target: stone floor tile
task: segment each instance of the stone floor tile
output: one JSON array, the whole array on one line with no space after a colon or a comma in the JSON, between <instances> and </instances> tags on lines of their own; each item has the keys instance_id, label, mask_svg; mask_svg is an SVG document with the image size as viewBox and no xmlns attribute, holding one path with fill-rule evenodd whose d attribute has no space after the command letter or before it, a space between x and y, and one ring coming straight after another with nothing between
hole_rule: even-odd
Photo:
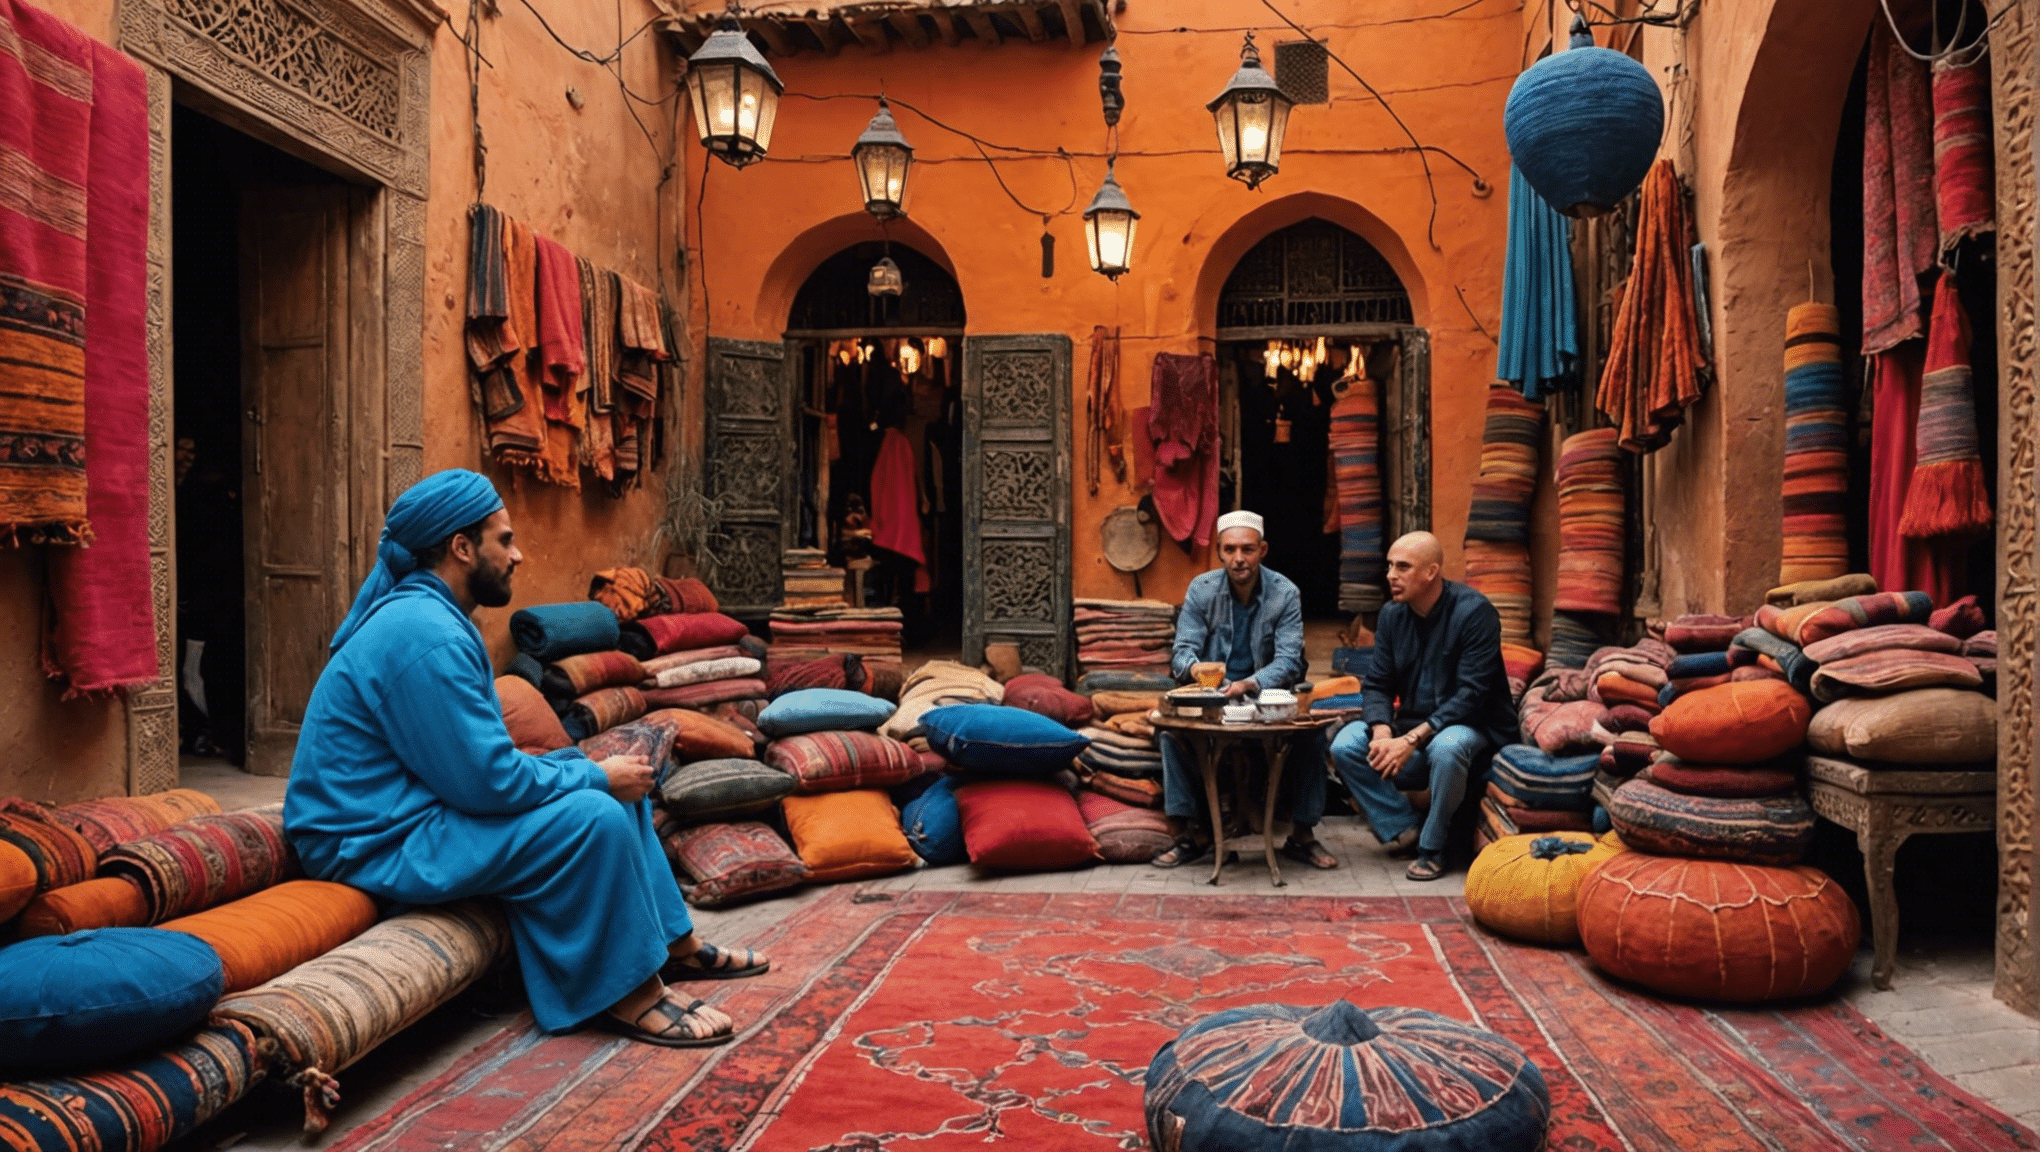
<instances>
[{"instance_id":1,"label":"stone floor tile","mask_svg":"<svg viewBox=\"0 0 2040 1152\"><path fill-rule=\"evenodd\" d=\"M2040 1022L2030 1027L1993 1030L1920 1041L1914 1049L1938 1071L1951 1077L2026 1067L2040 1066ZM2030 1098L2040 1106L2040 1091Z\"/></svg>"},{"instance_id":2,"label":"stone floor tile","mask_svg":"<svg viewBox=\"0 0 2040 1152\"><path fill-rule=\"evenodd\" d=\"M1879 1024L1909 1043L1944 1037L1956 1037L2006 1028L2008 1015L2017 1018L2011 1009L1995 1001L1979 1000L1970 1004L1931 1008L1893 1013L1878 1019Z\"/></svg>"},{"instance_id":3,"label":"stone floor tile","mask_svg":"<svg viewBox=\"0 0 2040 1152\"><path fill-rule=\"evenodd\" d=\"M2029 1064L2017 1067L2003 1068L1972 1074L1957 1074L1950 1077L1958 1086L1992 1101L2001 1109L2023 1105L2040 1098L2040 1064Z\"/></svg>"}]
</instances>

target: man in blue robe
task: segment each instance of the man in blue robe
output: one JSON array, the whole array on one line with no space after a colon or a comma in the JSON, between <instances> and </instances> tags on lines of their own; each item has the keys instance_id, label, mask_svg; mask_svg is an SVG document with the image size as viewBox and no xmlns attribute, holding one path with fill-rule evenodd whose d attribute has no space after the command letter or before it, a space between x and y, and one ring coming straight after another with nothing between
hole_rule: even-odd
<instances>
[{"instance_id":1,"label":"man in blue robe","mask_svg":"<svg viewBox=\"0 0 2040 1152\"><path fill-rule=\"evenodd\" d=\"M307 873L403 905L430 905L483 895L500 899L507 911L534 1017L549 1032L592 1025L668 1047L725 1043L734 1032L730 1017L665 985L667 981L752 975L768 967L755 952L700 943L650 821L654 768L637 756L591 761L571 747L538 758L516 750L502 720L487 649L470 616L476 607L508 604L512 572L520 561L507 511L487 477L452 469L428 478L402 495L389 511L374 569L330 644L330 659L312 694L297 746L285 802L285 827Z\"/></svg>"}]
</instances>

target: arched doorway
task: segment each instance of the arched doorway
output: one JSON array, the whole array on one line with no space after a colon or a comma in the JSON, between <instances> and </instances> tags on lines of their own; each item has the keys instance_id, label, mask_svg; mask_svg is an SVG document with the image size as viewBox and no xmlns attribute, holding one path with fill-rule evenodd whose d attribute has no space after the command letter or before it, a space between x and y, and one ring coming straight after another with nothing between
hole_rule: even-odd
<instances>
[{"instance_id":1,"label":"arched doorway","mask_svg":"<svg viewBox=\"0 0 2040 1152\"><path fill-rule=\"evenodd\" d=\"M1270 233L1240 257L1219 292L1216 332L1221 379L1221 435L1227 456L1221 466L1221 506L1252 508L1267 519L1272 565L1299 584L1307 616L1320 619L1370 615L1381 605L1380 573L1341 572L1340 485L1331 459L1332 406L1361 371L1375 384L1378 447L1374 476L1383 506L1382 539L1429 526L1428 335L1414 324L1410 296L1388 260L1361 235L1315 216Z\"/></svg>"}]
</instances>

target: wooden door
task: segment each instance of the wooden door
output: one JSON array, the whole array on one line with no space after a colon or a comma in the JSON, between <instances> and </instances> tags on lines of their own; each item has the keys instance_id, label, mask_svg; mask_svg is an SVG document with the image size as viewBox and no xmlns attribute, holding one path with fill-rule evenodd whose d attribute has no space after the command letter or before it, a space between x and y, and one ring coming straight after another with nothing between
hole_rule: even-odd
<instances>
[{"instance_id":1,"label":"wooden door","mask_svg":"<svg viewBox=\"0 0 2040 1152\"><path fill-rule=\"evenodd\" d=\"M352 590L348 414L350 188L336 186L249 191L242 199L240 250L241 282L248 770L261 775L287 775L306 704L326 658L326 644L346 611Z\"/></svg>"},{"instance_id":2,"label":"wooden door","mask_svg":"<svg viewBox=\"0 0 2040 1152\"><path fill-rule=\"evenodd\" d=\"M796 514L793 457L795 403L788 371L798 363L783 344L719 339L709 340L705 399L708 415L704 485L714 518L708 532L704 573L726 613L758 617L782 602L782 555L791 544Z\"/></svg>"},{"instance_id":3,"label":"wooden door","mask_svg":"<svg viewBox=\"0 0 2040 1152\"><path fill-rule=\"evenodd\" d=\"M1024 662L1057 677L1065 675L1071 658L1070 518L1071 514L1071 340L1063 334L971 336L965 340L963 389L964 589L963 663L977 665L989 640L1017 642Z\"/></svg>"}]
</instances>

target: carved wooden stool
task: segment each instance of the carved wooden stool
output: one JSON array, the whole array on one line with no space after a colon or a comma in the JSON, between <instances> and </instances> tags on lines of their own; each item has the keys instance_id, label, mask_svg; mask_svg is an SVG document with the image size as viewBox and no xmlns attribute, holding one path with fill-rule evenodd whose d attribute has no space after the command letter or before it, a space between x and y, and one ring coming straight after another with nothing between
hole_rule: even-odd
<instances>
[{"instance_id":1,"label":"carved wooden stool","mask_svg":"<svg viewBox=\"0 0 2040 1152\"><path fill-rule=\"evenodd\" d=\"M1913 834L1980 832L1994 829L1998 787L1994 770L1950 770L1903 768L1873 768L1836 757L1808 756L1810 805L1820 816L1855 832L1862 853L1871 909L1874 957L1871 978L1876 989L1889 990L1894 969L1899 916L1893 883L1896 851Z\"/></svg>"}]
</instances>

